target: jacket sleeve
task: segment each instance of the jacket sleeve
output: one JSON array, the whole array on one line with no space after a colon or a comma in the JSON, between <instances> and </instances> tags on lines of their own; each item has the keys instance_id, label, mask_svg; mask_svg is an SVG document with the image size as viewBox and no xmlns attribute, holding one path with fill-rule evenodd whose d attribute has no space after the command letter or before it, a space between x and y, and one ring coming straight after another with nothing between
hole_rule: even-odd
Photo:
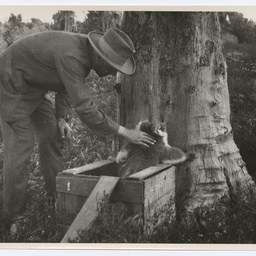
<instances>
[{"instance_id":1,"label":"jacket sleeve","mask_svg":"<svg viewBox=\"0 0 256 256\"><path fill-rule=\"evenodd\" d=\"M87 125L90 128L95 131L105 135L113 136L117 134L119 127L119 125L103 113L96 105L91 99L93 98L91 90L85 82L85 78L90 70L80 63L78 59L77 59L72 55L65 54L67 55L55 55L55 61L57 69L67 92L70 98L72 105L81 121Z\"/></svg>"},{"instance_id":2,"label":"jacket sleeve","mask_svg":"<svg viewBox=\"0 0 256 256\"><path fill-rule=\"evenodd\" d=\"M70 101L69 97L67 93L56 93L55 97L55 101L56 117L57 119L63 117L61 118L66 118L71 116L72 112L72 107L71 109Z\"/></svg>"}]
</instances>

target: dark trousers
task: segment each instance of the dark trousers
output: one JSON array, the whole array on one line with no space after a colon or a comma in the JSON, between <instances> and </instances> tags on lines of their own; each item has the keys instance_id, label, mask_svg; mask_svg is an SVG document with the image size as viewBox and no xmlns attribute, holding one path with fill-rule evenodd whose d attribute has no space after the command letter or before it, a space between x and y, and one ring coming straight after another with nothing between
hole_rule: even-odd
<instances>
[{"instance_id":1,"label":"dark trousers","mask_svg":"<svg viewBox=\"0 0 256 256\"><path fill-rule=\"evenodd\" d=\"M60 138L60 134L58 129L54 111L51 102L44 98L37 108L29 117L13 122L7 122L2 119L1 121L3 140L4 166L3 175L3 218L12 218L21 214L26 202L26 192L29 178L30 168L30 158L33 150L36 136L38 142L39 152L39 162L40 168L45 180L45 186L48 196L54 197L56 192L56 176L58 172L62 171L63 161L62 148L63 150L63 142Z\"/></svg>"}]
</instances>

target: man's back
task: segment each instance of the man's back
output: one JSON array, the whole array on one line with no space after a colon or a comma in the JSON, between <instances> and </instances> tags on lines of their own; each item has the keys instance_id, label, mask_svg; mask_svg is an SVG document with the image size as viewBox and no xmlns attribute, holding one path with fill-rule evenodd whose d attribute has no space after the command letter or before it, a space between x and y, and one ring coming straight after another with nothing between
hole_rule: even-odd
<instances>
[{"instance_id":1,"label":"man's back","mask_svg":"<svg viewBox=\"0 0 256 256\"><path fill-rule=\"evenodd\" d=\"M23 38L15 42L9 47L6 50L0 57L0 74L8 72L18 92L22 92L26 91L26 85L48 90L57 91L63 91L64 89L62 81L57 70L57 62L59 61L66 66L67 70L74 70L80 76L84 77L88 74L88 70L86 70L89 60L87 50L87 44L88 40L86 35L71 33L52 31L35 34Z\"/></svg>"}]
</instances>

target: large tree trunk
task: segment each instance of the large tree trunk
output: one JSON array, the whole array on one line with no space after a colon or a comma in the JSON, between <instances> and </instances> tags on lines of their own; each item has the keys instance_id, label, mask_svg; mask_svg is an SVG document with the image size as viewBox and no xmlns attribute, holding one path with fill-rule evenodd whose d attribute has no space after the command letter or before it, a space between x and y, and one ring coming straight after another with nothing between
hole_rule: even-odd
<instances>
[{"instance_id":1,"label":"large tree trunk","mask_svg":"<svg viewBox=\"0 0 256 256\"><path fill-rule=\"evenodd\" d=\"M222 50L221 34L218 14L211 12L175 12L125 12L122 29L133 39L136 50L135 58L137 62L137 70L133 76L122 76L121 124L127 127L132 127L141 120L147 119L154 122L166 122L170 145L196 153L196 159L192 162L179 167L176 174L177 194L177 205L183 204L185 196L187 199L185 204L188 211L202 205L208 205L224 195L230 196L239 192L246 195L249 189L254 189L254 183L248 174L237 147L234 142L230 122L230 107L227 81L226 64Z\"/></svg>"}]
</instances>

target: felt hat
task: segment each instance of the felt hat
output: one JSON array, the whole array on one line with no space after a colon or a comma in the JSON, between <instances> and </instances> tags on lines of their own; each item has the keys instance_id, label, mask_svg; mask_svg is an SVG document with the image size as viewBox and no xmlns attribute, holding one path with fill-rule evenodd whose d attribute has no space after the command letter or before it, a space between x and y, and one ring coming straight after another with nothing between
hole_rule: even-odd
<instances>
[{"instance_id":1,"label":"felt hat","mask_svg":"<svg viewBox=\"0 0 256 256\"><path fill-rule=\"evenodd\" d=\"M132 56L135 52L134 46L131 40L125 33L118 29L114 28L110 28L107 32L103 33L93 31L88 34L89 41L96 52L110 65L117 70L125 74L129 75L134 73L136 66L134 59Z\"/></svg>"}]
</instances>

